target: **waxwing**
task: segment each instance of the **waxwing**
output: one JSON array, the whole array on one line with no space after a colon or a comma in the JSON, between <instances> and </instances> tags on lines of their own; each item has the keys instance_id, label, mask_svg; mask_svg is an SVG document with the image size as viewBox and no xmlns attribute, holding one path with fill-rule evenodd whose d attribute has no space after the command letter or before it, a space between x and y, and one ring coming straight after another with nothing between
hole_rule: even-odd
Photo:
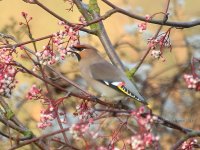
<instances>
[{"instance_id":1,"label":"waxwing","mask_svg":"<svg viewBox=\"0 0 200 150\"><path fill-rule=\"evenodd\" d=\"M81 74L82 76L91 87L97 92L101 94L101 96L109 98L120 97L124 96L123 97L127 96L136 100L146 105L148 105L144 98L138 91L134 83L131 82L125 74L124 72L101 57L98 53L97 49L89 45L84 44L82 45L78 45L71 47L71 48L76 55L79 61L79 65Z\"/></svg>"}]
</instances>

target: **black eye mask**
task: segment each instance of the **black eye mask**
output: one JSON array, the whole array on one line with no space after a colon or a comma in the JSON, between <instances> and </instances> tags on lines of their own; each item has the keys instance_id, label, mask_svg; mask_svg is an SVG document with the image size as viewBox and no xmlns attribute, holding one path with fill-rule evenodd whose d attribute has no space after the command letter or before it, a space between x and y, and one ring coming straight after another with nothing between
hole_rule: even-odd
<instances>
[{"instance_id":1,"label":"black eye mask","mask_svg":"<svg viewBox=\"0 0 200 150\"><path fill-rule=\"evenodd\" d=\"M70 52L76 55L76 56L79 62L81 60L81 56L79 55L80 54L74 51L67 51Z\"/></svg>"},{"instance_id":2,"label":"black eye mask","mask_svg":"<svg viewBox=\"0 0 200 150\"><path fill-rule=\"evenodd\" d=\"M71 47L72 50L77 51L82 51L86 48L82 47L73 47L75 46Z\"/></svg>"}]
</instances>

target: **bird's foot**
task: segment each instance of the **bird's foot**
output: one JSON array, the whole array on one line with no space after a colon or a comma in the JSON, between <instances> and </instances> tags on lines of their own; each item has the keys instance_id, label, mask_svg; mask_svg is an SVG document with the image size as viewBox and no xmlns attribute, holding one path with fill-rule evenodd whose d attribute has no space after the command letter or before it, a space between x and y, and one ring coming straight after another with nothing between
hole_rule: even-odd
<instances>
[{"instance_id":1,"label":"bird's foot","mask_svg":"<svg viewBox=\"0 0 200 150\"><path fill-rule=\"evenodd\" d=\"M123 100L119 100L116 105L119 107L117 108L128 110L126 109L130 109L127 105L123 103Z\"/></svg>"},{"instance_id":2,"label":"bird's foot","mask_svg":"<svg viewBox=\"0 0 200 150\"><path fill-rule=\"evenodd\" d=\"M97 102L97 98L98 99L101 97L99 96L89 95L91 96L87 96L95 102Z\"/></svg>"}]
</instances>

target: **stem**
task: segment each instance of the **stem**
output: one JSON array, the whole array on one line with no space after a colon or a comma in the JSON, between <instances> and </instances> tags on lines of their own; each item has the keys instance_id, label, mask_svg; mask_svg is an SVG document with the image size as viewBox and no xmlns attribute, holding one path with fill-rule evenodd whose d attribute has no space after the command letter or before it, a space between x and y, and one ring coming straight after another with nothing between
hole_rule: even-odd
<instances>
[{"instance_id":1,"label":"stem","mask_svg":"<svg viewBox=\"0 0 200 150\"><path fill-rule=\"evenodd\" d=\"M176 150L186 141L191 138L196 137L200 137L200 131L195 131L191 132L187 134L178 141L171 149L172 150Z\"/></svg>"},{"instance_id":2,"label":"stem","mask_svg":"<svg viewBox=\"0 0 200 150\"><path fill-rule=\"evenodd\" d=\"M153 39L156 39L160 32L164 24L168 19L168 12L167 14L170 2L170 0L166 0L166 4L165 7L166 5L164 12L165 16L164 14L163 23L160 27L159 25L159 29L158 27L157 31L153 37ZM140 67L148 55L151 50L151 47L149 47L144 55L141 59L137 66L129 71L130 72L130 76L132 76L133 78L134 75Z\"/></svg>"}]
</instances>

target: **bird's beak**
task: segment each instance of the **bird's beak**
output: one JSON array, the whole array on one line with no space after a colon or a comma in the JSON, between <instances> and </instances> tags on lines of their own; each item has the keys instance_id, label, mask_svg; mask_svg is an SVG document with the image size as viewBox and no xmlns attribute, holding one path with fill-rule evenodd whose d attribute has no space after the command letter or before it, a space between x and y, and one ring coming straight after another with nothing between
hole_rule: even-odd
<instances>
[{"instance_id":1,"label":"bird's beak","mask_svg":"<svg viewBox=\"0 0 200 150\"><path fill-rule=\"evenodd\" d=\"M79 52L78 54L79 50L78 49L73 46L74 47L70 47L71 49L72 50L68 52L70 52L76 55L76 56L79 62L81 58Z\"/></svg>"},{"instance_id":2,"label":"bird's beak","mask_svg":"<svg viewBox=\"0 0 200 150\"><path fill-rule=\"evenodd\" d=\"M73 45L72 47L70 47L71 50L75 52L78 51Z\"/></svg>"}]
</instances>

